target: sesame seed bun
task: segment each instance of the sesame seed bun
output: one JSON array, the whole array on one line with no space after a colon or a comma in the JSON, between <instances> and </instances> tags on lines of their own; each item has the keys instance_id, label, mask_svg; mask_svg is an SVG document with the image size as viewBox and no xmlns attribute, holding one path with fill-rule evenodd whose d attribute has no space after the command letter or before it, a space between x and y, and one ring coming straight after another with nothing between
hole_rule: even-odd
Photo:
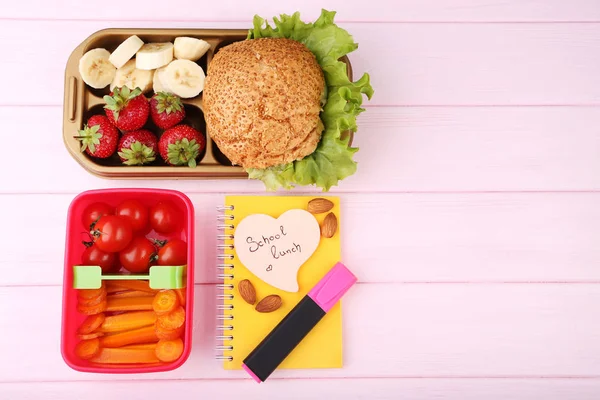
<instances>
[{"instance_id":1,"label":"sesame seed bun","mask_svg":"<svg viewBox=\"0 0 600 400\"><path fill-rule=\"evenodd\" d=\"M233 164L248 168L265 168L298 160L314 152L322 134L323 126L320 116L321 104L325 89L323 72L314 55L305 45L293 40L282 38L261 38L236 42L220 49L208 66L203 97L203 106L209 134L221 151Z\"/></svg>"}]
</instances>

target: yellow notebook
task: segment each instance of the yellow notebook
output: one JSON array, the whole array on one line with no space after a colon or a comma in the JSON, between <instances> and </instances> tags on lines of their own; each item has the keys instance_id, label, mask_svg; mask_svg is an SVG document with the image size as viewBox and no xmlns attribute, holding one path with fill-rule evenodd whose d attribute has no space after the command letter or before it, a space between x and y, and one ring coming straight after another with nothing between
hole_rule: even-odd
<instances>
[{"instance_id":1,"label":"yellow notebook","mask_svg":"<svg viewBox=\"0 0 600 400\"><path fill-rule=\"evenodd\" d=\"M220 355L225 369L240 369L244 359L284 317L341 258L340 225L341 220L339 198L329 196L226 196L220 219L220 237L219 267L222 280L219 304L221 324L219 328ZM244 218L257 214L265 214L275 219L273 223L257 224L254 237L247 240L248 249L270 254L280 262L283 257L292 258L295 251L310 252L309 244L289 241L301 227L299 221L288 219L283 226L278 223L294 212L281 216L289 210L307 210L308 202L317 197L321 197L331 201L334 205L330 211L312 216L320 226L328 213L332 212L337 217L338 227L333 237L327 238L320 235L316 249L297 271L298 292L282 290L266 282L256 275L265 273L258 270L256 265L247 266L242 263L234 242L240 244L241 236L235 237L238 226L242 226L244 236L252 236L247 234L250 218L243 224ZM279 369L341 368L343 363L342 354L342 323L341 302L338 302L280 365ZM255 310L256 304L265 297L272 294L279 295L283 301L281 307L273 312L262 313ZM239 294L238 283L247 278L256 289L256 303L250 306ZM270 266L265 264L265 270ZM286 240L278 238L284 236Z\"/></svg>"}]
</instances>

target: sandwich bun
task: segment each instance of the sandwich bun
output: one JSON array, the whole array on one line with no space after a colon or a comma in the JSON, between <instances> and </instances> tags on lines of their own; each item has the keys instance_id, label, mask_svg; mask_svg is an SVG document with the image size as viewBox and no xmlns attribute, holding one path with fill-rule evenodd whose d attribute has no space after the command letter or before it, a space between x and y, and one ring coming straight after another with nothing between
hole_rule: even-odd
<instances>
[{"instance_id":1,"label":"sandwich bun","mask_svg":"<svg viewBox=\"0 0 600 400\"><path fill-rule=\"evenodd\" d=\"M320 140L323 129L320 113L325 93L325 82L323 72L314 55L304 44L294 40L283 38L260 38L236 42L220 49L208 66L203 95L203 108L209 134L220 150L233 164L248 168L262 169L299 160L314 152Z\"/></svg>"}]
</instances>

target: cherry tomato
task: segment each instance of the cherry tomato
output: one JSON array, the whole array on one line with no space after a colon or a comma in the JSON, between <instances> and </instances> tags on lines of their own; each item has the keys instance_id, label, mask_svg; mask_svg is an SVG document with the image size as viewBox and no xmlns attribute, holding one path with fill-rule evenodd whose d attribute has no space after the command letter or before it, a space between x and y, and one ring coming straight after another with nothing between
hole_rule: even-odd
<instances>
[{"instance_id":1,"label":"cherry tomato","mask_svg":"<svg viewBox=\"0 0 600 400\"><path fill-rule=\"evenodd\" d=\"M124 268L133 273L140 273L147 272L154 261L156 253L156 249L154 245L150 240L143 236L139 236L134 238L126 248L119 253L119 260Z\"/></svg>"},{"instance_id":2,"label":"cherry tomato","mask_svg":"<svg viewBox=\"0 0 600 400\"><path fill-rule=\"evenodd\" d=\"M146 233L149 227L149 213L148 209L141 201L134 199L130 199L124 201L117 206L114 214L129 219L134 233Z\"/></svg>"},{"instance_id":3,"label":"cherry tomato","mask_svg":"<svg viewBox=\"0 0 600 400\"><path fill-rule=\"evenodd\" d=\"M93 229L92 224L96 222L101 216L106 215L111 215L114 213L114 209L106 203L100 202L96 202L87 206L84 210L82 216L82 222L85 228L89 230Z\"/></svg>"},{"instance_id":4,"label":"cherry tomato","mask_svg":"<svg viewBox=\"0 0 600 400\"><path fill-rule=\"evenodd\" d=\"M167 234L171 233L177 230L180 224L181 215L179 210L172 201L160 201L150 209L150 223L153 229L158 233Z\"/></svg>"},{"instance_id":5,"label":"cherry tomato","mask_svg":"<svg viewBox=\"0 0 600 400\"><path fill-rule=\"evenodd\" d=\"M182 240L178 239L174 239L169 241L159 250L158 255L158 265L170 265L174 266L179 265L185 265L187 262L187 244Z\"/></svg>"},{"instance_id":6,"label":"cherry tomato","mask_svg":"<svg viewBox=\"0 0 600 400\"><path fill-rule=\"evenodd\" d=\"M117 272L120 268L120 266L118 258L117 253L111 253L105 252L101 250L95 245L91 245L85 249L82 255L82 265L97 265L101 267L103 273Z\"/></svg>"},{"instance_id":7,"label":"cherry tomato","mask_svg":"<svg viewBox=\"0 0 600 400\"><path fill-rule=\"evenodd\" d=\"M118 216L110 215L104 215L97 222L92 233L94 237L94 241L98 248L106 252L119 252L129 245L133 236L132 228L130 222L126 219Z\"/></svg>"}]
</instances>

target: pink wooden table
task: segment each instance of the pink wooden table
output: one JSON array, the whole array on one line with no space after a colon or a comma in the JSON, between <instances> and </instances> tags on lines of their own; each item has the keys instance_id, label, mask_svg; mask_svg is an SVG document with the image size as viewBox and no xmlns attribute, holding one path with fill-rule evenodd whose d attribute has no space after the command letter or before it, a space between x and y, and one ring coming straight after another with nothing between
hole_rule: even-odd
<instances>
[{"instance_id":1,"label":"pink wooden table","mask_svg":"<svg viewBox=\"0 0 600 400\"><path fill-rule=\"evenodd\" d=\"M0 115L4 148L0 157L0 391L0 399L343 399L600 399L600 2L596 0L497 1L493 0L367 0L216 1L172 0L166 3L130 0L109 7L106 2L70 0L21 0L0 4L0 40L3 50L0 67L3 79ZM222 370L214 358L215 256L215 209L226 193L263 193L260 181L112 181L95 178L80 168L63 147L61 136L64 65L72 49L91 32L108 27L210 27L249 28L254 13L267 17L300 10L304 19L315 19L321 7L338 11L337 21L352 33L360 46L350 57L357 76L368 70L377 93L358 122L359 172L331 191L344 201L344 261L357 273L361 282L345 298L345 368L337 370L277 371L266 384L257 385L244 374ZM175 371L157 375L114 376L81 374L67 368L60 356L61 285L66 209L78 192L93 188L142 186L173 188L189 193L197 212L196 312L193 351L186 365Z\"/></svg>"}]
</instances>

